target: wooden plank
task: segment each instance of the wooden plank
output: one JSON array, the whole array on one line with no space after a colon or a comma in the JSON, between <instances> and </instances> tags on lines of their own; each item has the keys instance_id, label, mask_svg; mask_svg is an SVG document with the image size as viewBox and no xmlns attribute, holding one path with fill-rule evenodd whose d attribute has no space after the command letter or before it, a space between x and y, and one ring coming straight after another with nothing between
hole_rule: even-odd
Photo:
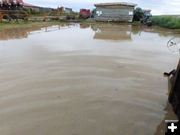
<instances>
[{"instance_id":1,"label":"wooden plank","mask_svg":"<svg viewBox=\"0 0 180 135\"><path fill-rule=\"evenodd\" d=\"M175 75L174 75L169 78L169 82L171 85L171 87L169 97L169 101L172 105L174 111L180 120L180 60L179 63L177 67Z\"/></svg>"}]
</instances>

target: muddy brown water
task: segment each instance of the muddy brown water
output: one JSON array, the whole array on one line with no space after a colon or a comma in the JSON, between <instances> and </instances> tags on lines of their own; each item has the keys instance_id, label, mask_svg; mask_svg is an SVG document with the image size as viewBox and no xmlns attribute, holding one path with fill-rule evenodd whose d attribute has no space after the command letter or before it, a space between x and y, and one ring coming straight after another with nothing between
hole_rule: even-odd
<instances>
[{"instance_id":1,"label":"muddy brown water","mask_svg":"<svg viewBox=\"0 0 180 135\"><path fill-rule=\"evenodd\" d=\"M24 29L26 28L3 30L0 31L0 135L164 135L164 119L176 119L168 102L168 86L167 79L163 75L163 71L169 71L176 67L179 59L178 48L167 47L167 42L174 37L180 37L176 32L156 27L151 28L127 25L105 24L88 25L70 24L72 25L53 26L44 28Z\"/></svg>"}]
</instances>

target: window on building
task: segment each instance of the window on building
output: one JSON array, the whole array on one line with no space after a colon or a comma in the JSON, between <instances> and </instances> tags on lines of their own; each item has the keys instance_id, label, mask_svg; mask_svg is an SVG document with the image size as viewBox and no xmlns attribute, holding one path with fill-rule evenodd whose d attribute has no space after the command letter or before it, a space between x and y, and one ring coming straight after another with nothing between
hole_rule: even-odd
<instances>
[{"instance_id":1,"label":"window on building","mask_svg":"<svg viewBox=\"0 0 180 135\"><path fill-rule=\"evenodd\" d=\"M102 14L102 11L98 11L95 13L99 16L103 15Z\"/></svg>"},{"instance_id":2,"label":"window on building","mask_svg":"<svg viewBox=\"0 0 180 135\"><path fill-rule=\"evenodd\" d=\"M129 11L129 15L133 15L133 11Z\"/></svg>"}]
</instances>

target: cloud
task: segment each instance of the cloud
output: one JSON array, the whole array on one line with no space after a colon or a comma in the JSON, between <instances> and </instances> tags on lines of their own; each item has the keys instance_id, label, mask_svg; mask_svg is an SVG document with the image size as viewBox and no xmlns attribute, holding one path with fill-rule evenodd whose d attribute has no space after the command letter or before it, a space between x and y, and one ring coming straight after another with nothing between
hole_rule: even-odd
<instances>
[{"instance_id":1,"label":"cloud","mask_svg":"<svg viewBox=\"0 0 180 135\"><path fill-rule=\"evenodd\" d=\"M152 9L152 13L156 15L167 14L180 14L180 0L122 0L123 2L127 2L134 3L138 4L139 7L147 9ZM78 11L82 8L88 8L93 9L94 7L94 3L112 2L120 2L120 0L24 0L24 2L30 3L36 5L46 7L51 7L56 8L59 6L70 7L74 9L72 10Z\"/></svg>"}]
</instances>

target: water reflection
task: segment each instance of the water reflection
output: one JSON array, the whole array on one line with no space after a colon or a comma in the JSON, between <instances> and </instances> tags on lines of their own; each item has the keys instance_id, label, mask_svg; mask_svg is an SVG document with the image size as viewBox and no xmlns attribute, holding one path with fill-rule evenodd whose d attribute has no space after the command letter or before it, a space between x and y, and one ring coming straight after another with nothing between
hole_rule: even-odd
<instances>
[{"instance_id":1,"label":"water reflection","mask_svg":"<svg viewBox=\"0 0 180 135\"><path fill-rule=\"evenodd\" d=\"M152 33L157 34L160 36L167 37L171 35L171 37L169 40L173 37L180 37L178 32L161 28L159 27L152 27L136 26L128 25L108 24L92 24L94 25L86 24L60 24L62 25L58 25L46 27L39 27L23 28L3 29L0 30L0 40L19 39L23 38L27 38L31 32L37 31L40 32L48 32L57 31L66 28L77 26L81 29L84 29L91 28L95 33L93 38L96 39L104 40L121 41L129 41L133 40L131 36L136 35L140 36L144 34L144 32L147 33Z\"/></svg>"},{"instance_id":2,"label":"water reflection","mask_svg":"<svg viewBox=\"0 0 180 135\"><path fill-rule=\"evenodd\" d=\"M132 26L132 33L135 35L139 35L139 36L143 35L143 32L150 33L158 34L158 35L163 37L167 37L171 35L172 36L178 36L179 38L180 33L177 31L171 29L167 29L156 26L151 27L143 26Z\"/></svg>"},{"instance_id":3,"label":"water reflection","mask_svg":"<svg viewBox=\"0 0 180 135\"><path fill-rule=\"evenodd\" d=\"M70 24L63 24L61 25L50 26L42 27L37 27L23 28L25 27L6 29L1 29L0 32L0 40L4 40L17 39L28 38L28 37L33 31L33 34L36 30L39 34L39 32L50 32L60 30L62 28L68 28L75 25Z\"/></svg>"},{"instance_id":4,"label":"water reflection","mask_svg":"<svg viewBox=\"0 0 180 135\"><path fill-rule=\"evenodd\" d=\"M174 37L172 38L168 41L167 46L170 51L174 53L178 52L180 55L180 37Z\"/></svg>"},{"instance_id":5,"label":"water reflection","mask_svg":"<svg viewBox=\"0 0 180 135\"><path fill-rule=\"evenodd\" d=\"M110 40L124 41L128 40L132 40L131 38L132 26L130 25L117 25L107 24L105 25L101 24L97 24L99 25L93 25L92 28L95 32L94 39Z\"/></svg>"},{"instance_id":6,"label":"water reflection","mask_svg":"<svg viewBox=\"0 0 180 135\"><path fill-rule=\"evenodd\" d=\"M17 39L20 38L27 38L29 34L29 32L32 30L24 29L15 28L13 29L7 29L9 30L4 29L0 30L0 40Z\"/></svg>"},{"instance_id":7,"label":"water reflection","mask_svg":"<svg viewBox=\"0 0 180 135\"><path fill-rule=\"evenodd\" d=\"M89 24L80 24L80 28L83 29L89 28L91 25Z\"/></svg>"}]
</instances>

